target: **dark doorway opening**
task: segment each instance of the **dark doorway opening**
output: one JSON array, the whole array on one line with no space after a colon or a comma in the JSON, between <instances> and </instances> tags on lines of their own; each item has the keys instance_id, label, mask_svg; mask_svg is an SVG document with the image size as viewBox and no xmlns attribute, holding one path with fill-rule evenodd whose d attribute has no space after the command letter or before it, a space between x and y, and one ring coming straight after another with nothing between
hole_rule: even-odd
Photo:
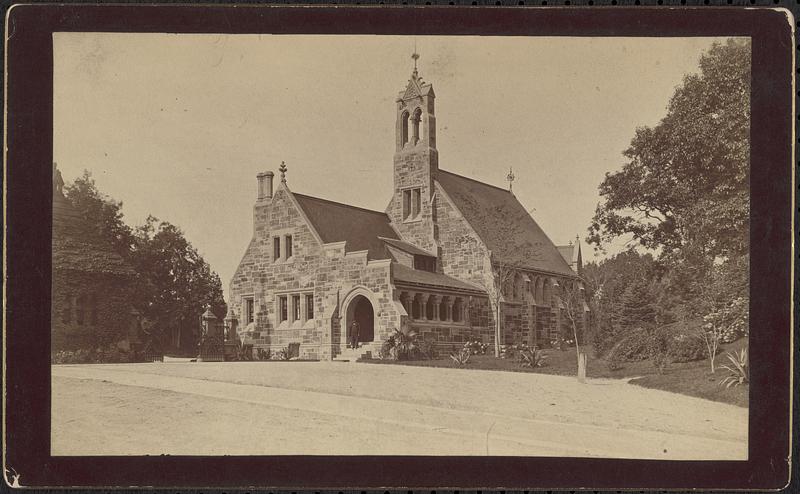
<instances>
[{"instance_id":1,"label":"dark doorway opening","mask_svg":"<svg viewBox=\"0 0 800 494\"><path fill-rule=\"evenodd\" d=\"M368 299L361 295L357 295L350 303L347 312L347 342L351 341L351 329L353 321L359 322L359 342L370 342L374 341L374 313L372 305Z\"/></svg>"}]
</instances>

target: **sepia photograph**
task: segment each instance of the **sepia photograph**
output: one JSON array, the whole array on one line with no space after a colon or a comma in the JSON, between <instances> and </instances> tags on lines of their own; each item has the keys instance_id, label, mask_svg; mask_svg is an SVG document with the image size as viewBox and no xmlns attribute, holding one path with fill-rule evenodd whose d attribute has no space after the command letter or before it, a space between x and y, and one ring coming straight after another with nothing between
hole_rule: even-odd
<instances>
[{"instance_id":1,"label":"sepia photograph","mask_svg":"<svg viewBox=\"0 0 800 494\"><path fill-rule=\"evenodd\" d=\"M751 37L618 37L202 34L59 32L53 34L53 139L50 453L54 456L269 455L515 456L667 460L749 460Z\"/></svg>"}]
</instances>

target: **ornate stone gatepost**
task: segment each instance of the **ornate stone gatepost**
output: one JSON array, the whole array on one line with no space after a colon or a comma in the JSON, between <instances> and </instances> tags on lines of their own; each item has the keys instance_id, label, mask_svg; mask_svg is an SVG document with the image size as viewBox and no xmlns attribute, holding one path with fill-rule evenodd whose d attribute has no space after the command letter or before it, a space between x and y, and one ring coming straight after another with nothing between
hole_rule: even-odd
<instances>
[{"instance_id":1,"label":"ornate stone gatepost","mask_svg":"<svg viewBox=\"0 0 800 494\"><path fill-rule=\"evenodd\" d=\"M211 362L217 362L224 361L224 336L215 316L208 308L202 316L202 332L200 346L200 353L198 357L198 361Z\"/></svg>"},{"instance_id":2,"label":"ornate stone gatepost","mask_svg":"<svg viewBox=\"0 0 800 494\"><path fill-rule=\"evenodd\" d=\"M230 306L225 319L224 358L227 361L239 359L239 349L241 345L238 335L238 319L234 308Z\"/></svg>"}]
</instances>

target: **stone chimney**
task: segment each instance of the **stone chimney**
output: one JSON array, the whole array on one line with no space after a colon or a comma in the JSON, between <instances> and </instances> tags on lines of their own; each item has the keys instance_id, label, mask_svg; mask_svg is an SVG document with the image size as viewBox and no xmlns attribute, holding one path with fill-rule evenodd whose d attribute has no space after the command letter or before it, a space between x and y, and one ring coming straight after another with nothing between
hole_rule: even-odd
<instances>
[{"instance_id":1,"label":"stone chimney","mask_svg":"<svg viewBox=\"0 0 800 494\"><path fill-rule=\"evenodd\" d=\"M273 192L273 180L274 174L271 170L266 172L262 172L257 175L258 185L258 199L259 201L272 198Z\"/></svg>"}]
</instances>

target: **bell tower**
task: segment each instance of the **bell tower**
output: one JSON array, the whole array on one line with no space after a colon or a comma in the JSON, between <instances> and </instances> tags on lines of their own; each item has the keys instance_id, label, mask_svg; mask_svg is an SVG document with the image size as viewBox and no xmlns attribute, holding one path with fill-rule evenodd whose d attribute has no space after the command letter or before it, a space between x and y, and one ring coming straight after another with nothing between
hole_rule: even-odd
<instances>
[{"instance_id":1,"label":"bell tower","mask_svg":"<svg viewBox=\"0 0 800 494\"><path fill-rule=\"evenodd\" d=\"M435 177L438 169L438 154L436 147L435 95L431 84L423 81L418 72L417 63L419 56L416 52L412 56L414 63L414 68L407 85L398 95L396 102L396 147L394 157L394 192L393 199L387 210L394 226L405 240L433 253L436 253L433 210L432 203Z\"/></svg>"}]
</instances>

